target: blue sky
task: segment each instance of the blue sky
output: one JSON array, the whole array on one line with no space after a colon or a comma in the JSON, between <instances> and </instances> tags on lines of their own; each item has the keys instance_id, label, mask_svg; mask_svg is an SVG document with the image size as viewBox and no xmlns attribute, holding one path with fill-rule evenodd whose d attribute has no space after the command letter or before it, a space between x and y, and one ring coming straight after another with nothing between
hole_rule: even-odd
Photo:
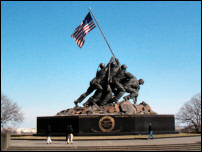
<instances>
[{"instance_id":1,"label":"blue sky","mask_svg":"<svg viewBox=\"0 0 202 152\"><path fill-rule=\"evenodd\" d=\"M22 2L3 1L1 4L1 92L5 94L14 101L18 103L25 115L25 121L18 127L36 128L36 116L52 116L63 110L74 107L73 101L77 99L88 88L90 80L94 78L99 63L103 62L107 64L112 55L106 43L99 30L98 26L87 34L85 38L86 41L81 49L77 46L71 35L76 27L80 24L89 11L87 7L91 8L115 55L121 63L128 66L127 70L138 78L144 79L145 83L140 89L137 103L144 101L150 105L153 110L160 114L176 114L182 105L194 95L201 92L201 2L197 1L160 2L110 1L86 1L82 2L54 1Z\"/></svg>"}]
</instances>

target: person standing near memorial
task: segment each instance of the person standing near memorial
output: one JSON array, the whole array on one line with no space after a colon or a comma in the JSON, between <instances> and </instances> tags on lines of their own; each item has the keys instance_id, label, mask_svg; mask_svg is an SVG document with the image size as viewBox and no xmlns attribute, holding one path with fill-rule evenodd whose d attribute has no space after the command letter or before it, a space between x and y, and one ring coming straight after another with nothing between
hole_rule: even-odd
<instances>
[{"instance_id":1,"label":"person standing near memorial","mask_svg":"<svg viewBox=\"0 0 202 152\"><path fill-rule=\"evenodd\" d=\"M66 136L67 144L71 143L72 145L73 143L73 131L74 133L72 126L73 125L68 125L66 131Z\"/></svg>"},{"instance_id":2,"label":"person standing near memorial","mask_svg":"<svg viewBox=\"0 0 202 152\"><path fill-rule=\"evenodd\" d=\"M47 144L51 144L52 143L51 139L50 135L51 136L52 131L51 130L51 126L49 124L46 131L47 139Z\"/></svg>"},{"instance_id":3,"label":"person standing near memorial","mask_svg":"<svg viewBox=\"0 0 202 152\"><path fill-rule=\"evenodd\" d=\"M151 136L153 140L153 131L151 123L149 125L149 138L148 138L149 140Z\"/></svg>"}]
</instances>

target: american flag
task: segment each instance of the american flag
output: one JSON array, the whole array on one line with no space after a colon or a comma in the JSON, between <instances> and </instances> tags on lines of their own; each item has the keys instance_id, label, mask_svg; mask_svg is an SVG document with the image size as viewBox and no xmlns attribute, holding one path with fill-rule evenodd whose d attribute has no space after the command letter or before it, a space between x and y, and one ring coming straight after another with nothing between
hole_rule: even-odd
<instances>
[{"instance_id":1,"label":"american flag","mask_svg":"<svg viewBox=\"0 0 202 152\"><path fill-rule=\"evenodd\" d=\"M73 35L72 33L71 37L74 38L77 44L80 48L82 47L85 41L85 35L89 32L96 27L90 14L90 12L89 12L81 24L75 29Z\"/></svg>"}]
</instances>

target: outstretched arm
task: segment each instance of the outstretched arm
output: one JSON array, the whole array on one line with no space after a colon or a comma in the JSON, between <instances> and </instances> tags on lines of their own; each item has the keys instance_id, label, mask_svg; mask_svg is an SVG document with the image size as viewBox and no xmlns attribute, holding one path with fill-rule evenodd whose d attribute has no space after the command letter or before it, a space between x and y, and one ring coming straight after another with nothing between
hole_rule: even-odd
<instances>
[{"instance_id":1,"label":"outstretched arm","mask_svg":"<svg viewBox=\"0 0 202 152\"><path fill-rule=\"evenodd\" d=\"M106 67L108 68L109 67L109 63L110 65L114 60L116 58L112 57L111 58L109 62Z\"/></svg>"},{"instance_id":2,"label":"outstretched arm","mask_svg":"<svg viewBox=\"0 0 202 152\"><path fill-rule=\"evenodd\" d=\"M110 61L108 62L111 63L114 61L115 57L111 57Z\"/></svg>"},{"instance_id":3,"label":"outstretched arm","mask_svg":"<svg viewBox=\"0 0 202 152\"><path fill-rule=\"evenodd\" d=\"M120 67L121 66L119 61L116 57L115 60L117 62L117 66Z\"/></svg>"}]
</instances>

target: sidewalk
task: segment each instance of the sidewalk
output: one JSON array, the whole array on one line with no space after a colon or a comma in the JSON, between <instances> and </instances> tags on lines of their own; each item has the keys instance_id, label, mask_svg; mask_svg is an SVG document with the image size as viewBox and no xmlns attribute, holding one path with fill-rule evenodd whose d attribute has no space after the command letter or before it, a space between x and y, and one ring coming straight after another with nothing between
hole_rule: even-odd
<instances>
[{"instance_id":1,"label":"sidewalk","mask_svg":"<svg viewBox=\"0 0 202 152\"><path fill-rule=\"evenodd\" d=\"M65 147L69 146L73 147L86 146L125 146L144 145L159 145L178 144L184 144L197 143L201 143L201 136L196 136L194 137L185 137L171 138L151 139L150 140L144 139L136 139L112 140L75 140L73 144L67 144L66 141L64 141L52 140L52 144L46 144L46 140L11 140L10 145L10 146L19 147L23 146L24 147Z\"/></svg>"}]
</instances>

